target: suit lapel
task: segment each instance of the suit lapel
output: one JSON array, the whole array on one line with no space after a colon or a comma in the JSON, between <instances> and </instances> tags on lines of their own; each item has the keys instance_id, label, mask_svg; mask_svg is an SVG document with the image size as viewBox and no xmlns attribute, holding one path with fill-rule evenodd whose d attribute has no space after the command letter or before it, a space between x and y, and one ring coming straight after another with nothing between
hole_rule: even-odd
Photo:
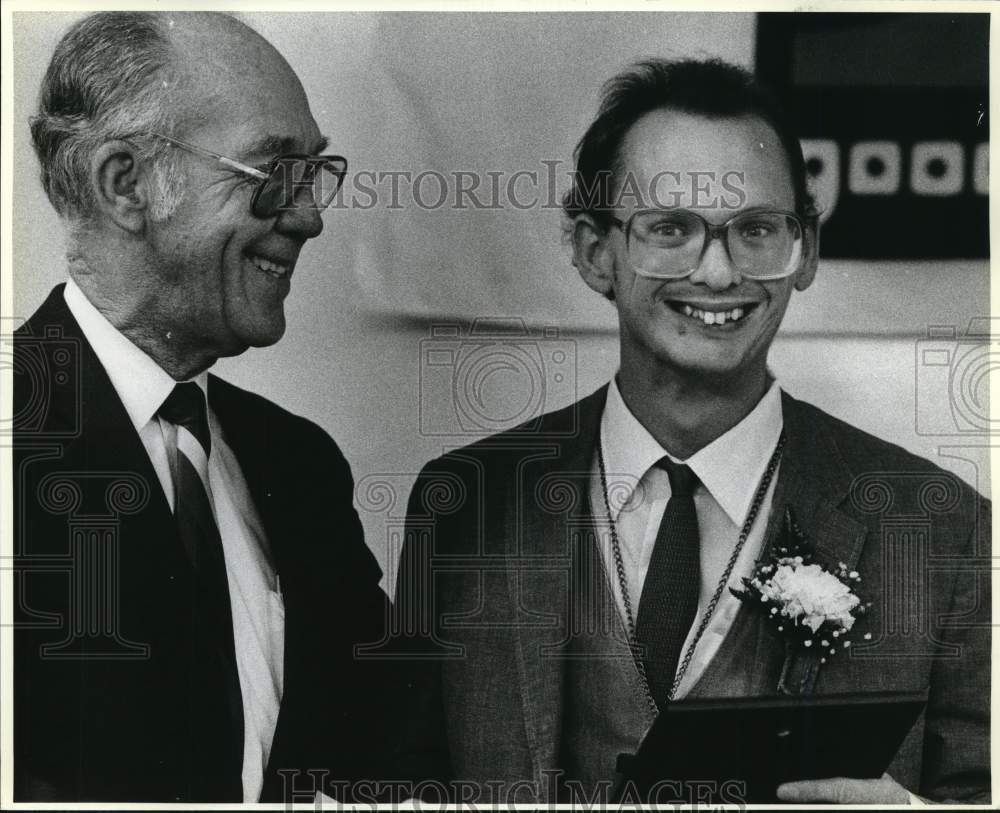
<instances>
[{"instance_id":1,"label":"suit lapel","mask_svg":"<svg viewBox=\"0 0 1000 813\"><path fill-rule=\"evenodd\" d=\"M229 387L214 375L208 375L208 400L224 431L226 443L234 453L255 505L263 514L264 502L261 498L265 492L263 459L266 454L264 443L266 436L263 418L259 411L247 408L246 404L237 404Z\"/></svg>"},{"instance_id":2,"label":"suit lapel","mask_svg":"<svg viewBox=\"0 0 1000 813\"><path fill-rule=\"evenodd\" d=\"M514 625L527 736L539 788L547 788L547 780L543 772L557 767L562 714L564 650L569 634L568 620L573 599L574 538L587 537L584 529L589 521L589 484L592 456L608 388L603 388L546 421L540 432L554 437L548 454L553 455L519 486L510 490L505 527L510 598L518 621ZM531 444L547 445L534 439Z\"/></svg>"},{"instance_id":3,"label":"suit lapel","mask_svg":"<svg viewBox=\"0 0 1000 813\"><path fill-rule=\"evenodd\" d=\"M140 736L136 748L147 747L125 711L140 712L149 731L167 731L156 741L156 755L176 754L190 725L196 694L181 695L171 689L189 679L192 667L190 613L192 583L189 563L177 538L175 521L149 456L101 362L66 305L60 285L14 338L31 360L59 364L71 379L63 385L53 368L43 368L51 386L42 425L18 435L15 453L25 461L16 471L27 528L22 543L63 557L71 551L74 563L94 567L113 567L101 586L107 590L105 605L116 606L114 640L103 634L72 635L63 650L75 659L58 672L59 691L79 692L82 699L107 687L118 711L108 720L99 712L100 704L83 703L75 719L81 741L94 744L84 762L103 766L102 744L123 736ZM148 780L139 783L160 793L188 795L194 777L177 762L170 768L152 764ZM80 500L66 517L49 510L39 489L45 484L67 483ZM106 534L89 534L81 547L73 543L81 523L106 527ZM46 341L56 342L54 350L69 349L69 365L47 356ZM70 595L55 597L51 606L72 612ZM131 659L132 666L114 667L118 659Z\"/></svg>"},{"instance_id":4,"label":"suit lapel","mask_svg":"<svg viewBox=\"0 0 1000 813\"><path fill-rule=\"evenodd\" d=\"M780 534L786 509L790 508L797 523L814 548L816 560L828 568L842 562L851 570L856 565L864 544L866 526L840 509L854 476L845 463L834 439L825 426L809 419L801 402L782 392L783 421L786 441L764 541L758 563L764 559ZM716 656L696 685L703 685L719 678L719 672L732 663L753 663L749 690L752 696L775 694L786 655L783 642L756 608L742 605L723 646L736 652L736 658Z\"/></svg>"},{"instance_id":5,"label":"suit lapel","mask_svg":"<svg viewBox=\"0 0 1000 813\"><path fill-rule=\"evenodd\" d=\"M275 766L296 764L299 727L303 725L303 717L294 711L301 698L295 698L295 687L301 685L302 674L297 665L302 662L303 649L296 645L302 631L318 617L311 604L312 593L302 583L301 561L296 562L296 545L286 543L296 539L287 505L290 493L286 486L295 479L289 478L282 467L283 456L269 447L270 429L267 414L256 397L241 390L210 374L208 385L208 399L225 435L226 443L233 452L263 527L265 551L279 577L284 610L284 651L282 655L284 692L281 697L261 798L272 801L283 799L282 779L275 771ZM320 662L318 652L310 651L305 655L312 665Z\"/></svg>"},{"instance_id":6,"label":"suit lapel","mask_svg":"<svg viewBox=\"0 0 1000 813\"><path fill-rule=\"evenodd\" d=\"M863 546L866 529L865 525L841 509L855 475L846 464L834 438L826 426L810 420L802 404L783 392L783 416L788 442L782 463L782 477L786 482L784 503L789 506L806 536L814 545L816 558L827 567L843 562L851 568L857 563ZM771 528L774 532L784 513L784 505L779 512L772 512Z\"/></svg>"},{"instance_id":7,"label":"suit lapel","mask_svg":"<svg viewBox=\"0 0 1000 813\"><path fill-rule=\"evenodd\" d=\"M122 562L148 560L154 562L165 545L173 551L176 545L173 529L173 516L146 450L104 368L66 304L63 293L65 285L55 288L26 326L34 336L47 337L49 329L58 328L61 338L73 344L79 360L76 372L78 379L69 386L53 388L46 424L46 433L49 437L65 435L66 440L60 441L64 462L59 469L102 486L97 478L122 478L126 481L140 483L147 493L144 510L124 518L120 538L128 546L122 550Z\"/></svg>"},{"instance_id":8,"label":"suit lapel","mask_svg":"<svg viewBox=\"0 0 1000 813\"><path fill-rule=\"evenodd\" d=\"M208 380L208 399L213 411L216 415L223 430L226 442L236 458L253 503L263 524L265 535L263 543L268 547L263 551L281 575L280 562L275 558L277 546L273 541L278 537L280 526L276 505L281 501L274 498L274 487L280 487L283 478L273 476L271 472L274 462L268 452L268 427L264 412L258 408L247 398L239 399L240 391L211 374Z\"/></svg>"}]
</instances>

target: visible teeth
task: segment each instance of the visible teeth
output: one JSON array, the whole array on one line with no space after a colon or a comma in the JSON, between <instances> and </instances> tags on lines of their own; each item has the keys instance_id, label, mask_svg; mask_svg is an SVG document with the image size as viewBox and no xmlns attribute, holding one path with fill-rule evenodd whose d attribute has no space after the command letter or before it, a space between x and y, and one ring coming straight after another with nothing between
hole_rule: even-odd
<instances>
[{"instance_id":1,"label":"visible teeth","mask_svg":"<svg viewBox=\"0 0 1000 813\"><path fill-rule=\"evenodd\" d=\"M258 255L255 255L250 258L252 263L260 270L275 278L282 278L287 276L289 268L286 266L278 264Z\"/></svg>"},{"instance_id":2,"label":"visible teeth","mask_svg":"<svg viewBox=\"0 0 1000 813\"><path fill-rule=\"evenodd\" d=\"M733 308L732 310L715 312L711 311L704 311L693 307L688 304L684 304L681 309L685 315L702 321L707 325L722 325L729 321L737 321L743 318L745 314L744 308L740 307Z\"/></svg>"}]
</instances>

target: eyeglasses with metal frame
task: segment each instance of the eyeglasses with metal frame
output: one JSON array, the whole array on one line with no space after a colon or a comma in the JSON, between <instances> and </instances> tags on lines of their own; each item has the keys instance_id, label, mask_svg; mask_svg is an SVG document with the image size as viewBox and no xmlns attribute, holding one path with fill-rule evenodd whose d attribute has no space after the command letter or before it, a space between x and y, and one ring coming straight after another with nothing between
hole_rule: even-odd
<instances>
[{"instance_id":1,"label":"eyeglasses with metal frame","mask_svg":"<svg viewBox=\"0 0 1000 813\"><path fill-rule=\"evenodd\" d=\"M250 202L251 213L258 218L265 219L276 216L284 210L305 207L325 210L336 196L346 174L347 160L343 156L335 155L312 156L307 154L287 153L274 157L263 170L182 140L153 131L151 135L158 137L183 150L216 161L229 169L250 177L258 181Z\"/></svg>"}]
</instances>

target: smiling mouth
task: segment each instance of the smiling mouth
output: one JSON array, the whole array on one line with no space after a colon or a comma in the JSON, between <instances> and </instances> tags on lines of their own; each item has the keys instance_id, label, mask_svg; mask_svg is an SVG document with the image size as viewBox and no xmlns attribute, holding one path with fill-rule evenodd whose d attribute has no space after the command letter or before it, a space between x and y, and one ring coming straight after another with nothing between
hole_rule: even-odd
<instances>
[{"instance_id":1,"label":"smiling mouth","mask_svg":"<svg viewBox=\"0 0 1000 813\"><path fill-rule=\"evenodd\" d=\"M668 306L674 311L693 320L712 326L738 322L744 319L758 307L758 303L751 303L727 309L717 309L713 310L696 308L688 303L673 301L667 301Z\"/></svg>"},{"instance_id":2,"label":"smiling mouth","mask_svg":"<svg viewBox=\"0 0 1000 813\"><path fill-rule=\"evenodd\" d=\"M255 266L258 270L276 279L287 279L291 276L292 266L278 263L268 259L260 255L252 254L247 256L251 264Z\"/></svg>"}]
</instances>

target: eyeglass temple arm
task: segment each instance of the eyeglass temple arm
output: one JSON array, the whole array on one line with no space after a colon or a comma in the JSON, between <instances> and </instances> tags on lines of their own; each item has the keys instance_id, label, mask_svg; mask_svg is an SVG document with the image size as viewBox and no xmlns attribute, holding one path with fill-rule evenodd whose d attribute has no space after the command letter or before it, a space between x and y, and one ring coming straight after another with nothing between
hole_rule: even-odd
<instances>
[{"instance_id":1,"label":"eyeglass temple arm","mask_svg":"<svg viewBox=\"0 0 1000 813\"><path fill-rule=\"evenodd\" d=\"M270 175L257 169L241 163L232 159L219 155L217 158L219 162L236 170L244 173L261 180L266 180Z\"/></svg>"},{"instance_id":2,"label":"eyeglass temple arm","mask_svg":"<svg viewBox=\"0 0 1000 813\"><path fill-rule=\"evenodd\" d=\"M255 178L259 180L267 180L268 174L230 158L190 143L158 133L152 134L183 149L210 159L216 160L224 165Z\"/></svg>"}]
</instances>

